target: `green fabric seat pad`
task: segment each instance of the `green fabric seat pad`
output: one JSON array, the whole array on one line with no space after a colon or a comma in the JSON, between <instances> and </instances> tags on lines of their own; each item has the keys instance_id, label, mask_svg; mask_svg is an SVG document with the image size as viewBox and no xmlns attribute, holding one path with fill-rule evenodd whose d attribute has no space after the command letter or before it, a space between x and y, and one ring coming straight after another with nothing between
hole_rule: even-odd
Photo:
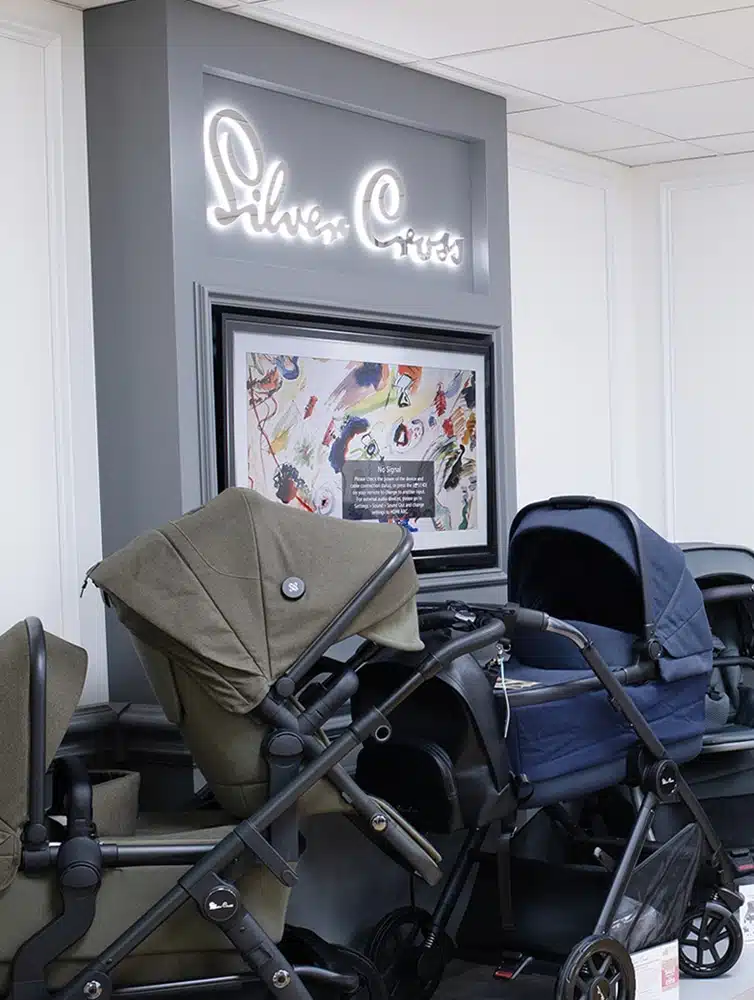
<instances>
[{"instance_id":1,"label":"green fabric seat pad","mask_svg":"<svg viewBox=\"0 0 754 1000\"><path fill-rule=\"evenodd\" d=\"M193 901L188 901L115 970L115 981L133 983L153 981L152 976L170 971L168 978L198 978L245 969L224 934L202 917ZM142 867L105 870L98 898L96 918L90 932L50 969L50 983L56 987L104 950L177 883L188 867L155 865ZM17 949L60 911L54 875L30 877L20 873L0 898L0 991L6 986L10 964ZM234 877L246 906L275 942L282 937L285 912L290 891L265 869L253 865L249 859L242 859L228 874ZM117 837L118 844L217 843L233 829L233 825L205 826L225 817L199 811L174 817L157 815L141 817L134 837Z\"/></svg>"}]
</instances>

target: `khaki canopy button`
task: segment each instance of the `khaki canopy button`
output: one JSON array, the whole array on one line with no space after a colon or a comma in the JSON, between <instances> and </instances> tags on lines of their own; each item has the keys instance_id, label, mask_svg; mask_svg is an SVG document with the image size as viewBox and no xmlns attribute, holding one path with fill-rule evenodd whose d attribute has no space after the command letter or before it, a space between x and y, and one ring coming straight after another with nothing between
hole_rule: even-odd
<instances>
[{"instance_id":1,"label":"khaki canopy button","mask_svg":"<svg viewBox=\"0 0 754 1000\"><path fill-rule=\"evenodd\" d=\"M290 600L297 600L304 596L306 590L306 586L303 580L297 577L288 577L282 584L281 589L283 596Z\"/></svg>"}]
</instances>

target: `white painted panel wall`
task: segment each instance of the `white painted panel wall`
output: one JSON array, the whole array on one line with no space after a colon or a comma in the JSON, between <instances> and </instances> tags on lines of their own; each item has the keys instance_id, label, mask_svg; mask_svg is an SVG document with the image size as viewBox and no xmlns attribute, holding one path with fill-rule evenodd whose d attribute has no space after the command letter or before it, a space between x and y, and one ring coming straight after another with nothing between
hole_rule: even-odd
<instances>
[{"instance_id":1,"label":"white painted panel wall","mask_svg":"<svg viewBox=\"0 0 754 1000\"><path fill-rule=\"evenodd\" d=\"M661 419L657 421L664 439L664 462L659 479L663 493L667 534L678 540L705 540L754 546L754 466L750 457L754 425L752 414L754 359L754 157L747 155L642 168L632 172L638 216L643 220L637 244L637 267L648 260L657 273L655 281L637 282L637 308L646 319L646 369L652 386L655 372L660 371ZM647 410L656 415L656 391L647 398Z\"/></svg>"},{"instance_id":2,"label":"white painted panel wall","mask_svg":"<svg viewBox=\"0 0 754 1000\"><path fill-rule=\"evenodd\" d=\"M97 595L91 591L79 600L79 590L85 571L100 556L100 533L88 227L82 13L41 0L0 0L0 119L3 123L3 147L0 159L0 220L0 509L0 632L28 614L40 617L48 629L86 647L91 657L85 700L107 699L107 681L102 610Z\"/></svg>"},{"instance_id":3,"label":"white painted panel wall","mask_svg":"<svg viewBox=\"0 0 754 1000\"><path fill-rule=\"evenodd\" d=\"M636 468L635 414L636 406L635 344L630 335L632 305L628 170L511 135L510 140L510 180L511 256L518 506L556 494L573 493L615 498L642 508Z\"/></svg>"},{"instance_id":4,"label":"white painted panel wall","mask_svg":"<svg viewBox=\"0 0 754 1000\"><path fill-rule=\"evenodd\" d=\"M1 241L0 294L4 315L0 362L0 467L3 471L3 489L0 498L0 550L3 554L0 581L0 629L28 613L38 614L52 631L62 630L61 570L58 513L55 412L51 326L49 231L46 166L44 51L39 45L0 35L0 117L12 139L0 160L0 190L5 192Z\"/></svg>"},{"instance_id":5,"label":"white painted panel wall","mask_svg":"<svg viewBox=\"0 0 754 1000\"><path fill-rule=\"evenodd\" d=\"M670 445L673 477L671 498L675 532L678 538L736 542L754 546L754 223L754 177L750 183L674 190L669 193L668 232L669 263L667 344L669 356Z\"/></svg>"}]
</instances>

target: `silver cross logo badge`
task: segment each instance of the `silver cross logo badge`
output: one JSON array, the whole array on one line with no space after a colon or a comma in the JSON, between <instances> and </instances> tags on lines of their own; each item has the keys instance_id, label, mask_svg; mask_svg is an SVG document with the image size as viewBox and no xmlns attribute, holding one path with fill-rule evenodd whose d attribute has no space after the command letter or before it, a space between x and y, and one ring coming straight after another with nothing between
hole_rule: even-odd
<instances>
[{"instance_id":1,"label":"silver cross logo badge","mask_svg":"<svg viewBox=\"0 0 754 1000\"><path fill-rule=\"evenodd\" d=\"M283 582L281 590L284 596L291 600L296 600L304 595L306 588L304 581L296 577L289 577Z\"/></svg>"}]
</instances>

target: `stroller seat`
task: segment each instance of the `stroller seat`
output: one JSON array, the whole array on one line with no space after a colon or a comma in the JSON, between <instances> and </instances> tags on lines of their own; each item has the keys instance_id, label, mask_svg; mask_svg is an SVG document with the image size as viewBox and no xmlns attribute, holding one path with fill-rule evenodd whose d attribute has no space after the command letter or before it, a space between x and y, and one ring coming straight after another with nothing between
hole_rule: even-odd
<instances>
[{"instance_id":1,"label":"stroller seat","mask_svg":"<svg viewBox=\"0 0 754 1000\"><path fill-rule=\"evenodd\" d=\"M94 823L99 835L117 840L117 848L128 864L104 869L97 899L97 921L49 970L48 985L58 989L152 907L200 857L233 831L238 818L218 808L177 814L137 813L139 774L105 773L101 782L91 773ZM4 685L3 772L0 788L0 996L7 990L11 965L19 948L59 914L55 869L42 873L19 871L23 828L28 816L27 797L30 751L29 715L30 655L27 628L22 621L0 638L0 661ZM192 907L183 907L118 966L113 981L134 984L212 977L249 972L234 946ZM45 632L47 699L47 765L53 759L83 690L87 663L86 651ZM289 891L266 867L248 863L233 872L244 901L273 942L282 940ZM304 816L345 809L344 803L323 783L299 803L299 813ZM225 739L215 741L226 760L234 757L225 722ZM53 829L61 810L48 795L47 816ZM236 750L241 760L247 759L248 738ZM176 864L171 854L185 853L185 864ZM140 855L154 863L134 864Z\"/></svg>"},{"instance_id":2,"label":"stroller seat","mask_svg":"<svg viewBox=\"0 0 754 1000\"><path fill-rule=\"evenodd\" d=\"M87 574L128 629L167 718L179 728L218 805L177 815L138 813L139 774L90 774L78 758L56 754L84 689L86 651L45 632L39 620L29 618L0 637L3 721L0 736L0 995L13 1000L47 1000L58 987L60 1000L104 1000L136 990L139 996L234 989L310 1000L309 982L333 997L375 998L370 970L345 950L289 938L284 921L302 847L300 822L327 813L341 813L392 858L431 885L442 877L439 853L387 802L362 790L341 763L368 738L386 727L386 716L458 651L472 652L504 632L499 622L437 650L433 662L420 658L408 684L330 744L321 727L346 704L358 685L357 667L381 648L421 653L415 598L418 588L408 532L396 526L346 523L296 511L246 490L231 489L192 513L138 539ZM354 634L366 641L347 664L322 656L333 643ZM331 564L338 563L337 580L328 576Z\"/></svg>"},{"instance_id":3,"label":"stroller seat","mask_svg":"<svg viewBox=\"0 0 754 1000\"><path fill-rule=\"evenodd\" d=\"M431 914L416 905L398 908L375 927L367 951L401 999L428 1000L438 981L437 970L451 953L466 961L497 965L496 978L507 981L542 967L559 969L555 995L560 1000L582 997L634 998L634 982L613 988L598 970L611 967L613 947L635 952L678 938L684 944L680 959L684 973L703 979L725 974L740 958L744 938L734 913L742 904L732 866L699 803L680 778L679 763L697 756L703 743L706 692L712 668L713 641L700 590L685 565L683 554L618 503L571 496L532 505L517 514L510 531L507 605L427 604L419 613L426 648L444 631L496 615L510 624L491 659L458 658L395 715L392 740L384 745L367 740L356 771L365 786L384 794L397 788L400 803L413 803L420 827L437 832L467 831L443 890ZM667 806L686 823L669 839L657 843L654 818ZM387 677L376 665L364 674L360 696L378 702ZM614 815L631 827L627 835L612 836ZM452 913L464 905L453 943L449 937ZM409 673L412 665L391 656L393 670ZM461 905L464 888L476 864L470 894ZM508 772L513 789L503 788L498 775ZM584 942L563 962L574 938ZM610 824L598 812L607 804Z\"/></svg>"},{"instance_id":4,"label":"stroller seat","mask_svg":"<svg viewBox=\"0 0 754 1000\"><path fill-rule=\"evenodd\" d=\"M543 806L586 795L625 781L627 777L628 752L636 743L636 736L624 717L614 710L605 691L587 690L577 694L563 692L562 697L537 704L522 704L523 694L580 681L587 687L593 687L594 675L590 669L570 670L532 667L512 659L505 668L506 683L513 695L511 717L507 740L512 768L523 778L530 791L522 789L523 802L530 807ZM683 764L699 755L703 730L703 702L707 681L703 676L683 679L672 684L659 680L626 687L630 697L664 745L671 759Z\"/></svg>"},{"instance_id":5,"label":"stroller seat","mask_svg":"<svg viewBox=\"0 0 754 1000\"><path fill-rule=\"evenodd\" d=\"M682 546L688 567L701 589L715 642L713 668L707 700L706 730L701 757L685 768L686 778L702 801L741 875L749 876L754 869L754 826L752 822L752 803L754 795L754 552L744 547L706 543L687 543Z\"/></svg>"},{"instance_id":6,"label":"stroller seat","mask_svg":"<svg viewBox=\"0 0 754 1000\"><path fill-rule=\"evenodd\" d=\"M238 974L249 971L230 943L191 907L182 908L120 965L114 981L136 984ZM54 989L64 986L76 972L104 950L174 886L191 865L153 864L105 871L97 903L97 918L87 934L51 967L47 984ZM54 877L43 878L19 873L0 898L0 952L2 977L0 989L6 988L10 964L21 945L55 917L58 911ZM185 848L195 845L198 853L218 844L233 828L233 824L215 827L212 816L198 811L169 826L156 814L157 833L149 832L149 822L142 817L139 830L131 836L116 836L119 848L150 852L180 844ZM254 908L255 917L275 942L282 938L288 891L262 867L250 867L237 878L246 905Z\"/></svg>"},{"instance_id":7,"label":"stroller seat","mask_svg":"<svg viewBox=\"0 0 754 1000\"><path fill-rule=\"evenodd\" d=\"M681 764L700 754L705 725L705 699L712 663L712 640L700 593L680 551L637 519L607 505L562 506L555 501L523 510L512 526L509 559L509 595L523 606L546 609L582 632L625 686L628 693L672 759ZM592 675L578 649L563 636L525 630L513 636L509 660L502 663L501 679L496 690L501 712L509 716L507 740L512 769L520 778L523 798L531 808L579 798L626 781L637 737L625 717L614 708L606 691L595 688ZM646 622L654 623L649 637Z\"/></svg>"}]
</instances>

